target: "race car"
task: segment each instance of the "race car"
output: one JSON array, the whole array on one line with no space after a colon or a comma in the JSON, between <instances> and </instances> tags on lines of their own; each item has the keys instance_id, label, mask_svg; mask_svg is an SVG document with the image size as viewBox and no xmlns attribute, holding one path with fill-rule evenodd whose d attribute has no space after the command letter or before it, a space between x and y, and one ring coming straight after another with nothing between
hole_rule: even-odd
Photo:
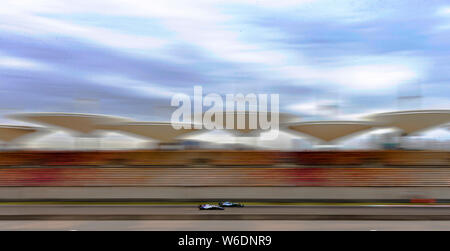
<instances>
[{"instance_id":1,"label":"race car","mask_svg":"<svg viewBox=\"0 0 450 251\"><path fill-rule=\"evenodd\" d=\"M201 204L203 205L199 205L199 210L224 210L224 208L220 206L208 204Z\"/></svg>"},{"instance_id":2,"label":"race car","mask_svg":"<svg viewBox=\"0 0 450 251\"><path fill-rule=\"evenodd\" d=\"M244 205L239 203L227 202L221 202L220 201L219 206L224 207L244 207Z\"/></svg>"}]
</instances>

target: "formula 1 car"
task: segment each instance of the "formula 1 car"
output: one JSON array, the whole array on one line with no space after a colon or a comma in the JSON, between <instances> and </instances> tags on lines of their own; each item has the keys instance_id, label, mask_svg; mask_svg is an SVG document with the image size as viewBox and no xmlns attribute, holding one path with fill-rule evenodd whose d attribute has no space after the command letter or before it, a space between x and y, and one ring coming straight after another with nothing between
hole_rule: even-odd
<instances>
[{"instance_id":1,"label":"formula 1 car","mask_svg":"<svg viewBox=\"0 0 450 251\"><path fill-rule=\"evenodd\" d=\"M219 206L224 207L244 207L244 205L239 203L227 202L221 202L220 201Z\"/></svg>"},{"instance_id":2,"label":"formula 1 car","mask_svg":"<svg viewBox=\"0 0 450 251\"><path fill-rule=\"evenodd\" d=\"M224 210L224 208L220 206L208 204L203 204L199 206L199 210Z\"/></svg>"}]
</instances>

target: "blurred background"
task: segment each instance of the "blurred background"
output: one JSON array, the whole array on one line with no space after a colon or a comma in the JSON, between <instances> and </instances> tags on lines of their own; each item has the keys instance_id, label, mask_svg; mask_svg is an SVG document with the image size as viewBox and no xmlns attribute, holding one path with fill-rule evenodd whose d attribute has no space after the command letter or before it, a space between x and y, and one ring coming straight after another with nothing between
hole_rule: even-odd
<instances>
[{"instance_id":1,"label":"blurred background","mask_svg":"<svg viewBox=\"0 0 450 251\"><path fill-rule=\"evenodd\" d=\"M173 201L210 201L231 199L258 203L363 202L406 203L450 203L450 70L450 4L446 1L339 1L333 0L229 1L135 1L109 0L69 1L38 0L8 1L0 11L0 196L0 202L21 201L83 200ZM175 130L169 121L176 108L170 105L173 96L180 93L194 97L194 86L202 86L204 95L216 93L225 99L226 94L279 94L279 111L269 113L279 117L279 135L269 140L262 136L269 131L248 127L249 113L245 115L247 128L237 130Z\"/></svg>"}]
</instances>

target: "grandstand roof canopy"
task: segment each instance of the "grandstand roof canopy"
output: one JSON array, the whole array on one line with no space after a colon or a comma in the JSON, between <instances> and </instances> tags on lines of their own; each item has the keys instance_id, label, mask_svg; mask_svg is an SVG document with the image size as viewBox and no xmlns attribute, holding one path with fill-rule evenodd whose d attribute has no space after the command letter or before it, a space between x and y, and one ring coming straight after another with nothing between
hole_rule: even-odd
<instances>
[{"instance_id":1,"label":"grandstand roof canopy","mask_svg":"<svg viewBox=\"0 0 450 251\"><path fill-rule=\"evenodd\" d=\"M304 134L308 135L321 140L329 142L356 133L364 131L372 128L378 125L374 123L365 121L316 121L314 122L306 122L296 123L288 125L288 129Z\"/></svg>"},{"instance_id":2,"label":"grandstand roof canopy","mask_svg":"<svg viewBox=\"0 0 450 251\"><path fill-rule=\"evenodd\" d=\"M272 121L272 116L277 113L267 112L263 113L244 111L232 111L230 112L223 112L222 122L221 127L222 125L223 130L227 130L230 131L237 136L243 136L253 134L263 130L260 126L260 119L259 121L260 116L265 116L265 117L269 123ZM300 121L300 118L294 115L286 113L278 113L279 124L291 123ZM227 129L227 121L230 121L233 120L233 125L232 129ZM255 118L256 126L250 127L250 120ZM238 127L238 120L243 118L244 124ZM213 124L215 121L215 117L211 118Z\"/></svg>"},{"instance_id":3,"label":"grandstand roof canopy","mask_svg":"<svg viewBox=\"0 0 450 251\"><path fill-rule=\"evenodd\" d=\"M42 130L42 128L26 126L3 125L0 125L0 140L6 142L12 142L19 139L19 138L23 139L23 137L28 136L32 134L34 134L38 132L43 132L46 130Z\"/></svg>"},{"instance_id":4,"label":"grandstand roof canopy","mask_svg":"<svg viewBox=\"0 0 450 251\"><path fill-rule=\"evenodd\" d=\"M190 127L193 129L186 129L182 128L178 130L174 128L170 122L125 122L123 123L119 123L103 124L97 127L103 130L109 130L118 131L134 135L140 137L153 139L157 140L161 142L173 142L177 140L181 136L201 130ZM182 123L178 125L183 125Z\"/></svg>"},{"instance_id":5,"label":"grandstand roof canopy","mask_svg":"<svg viewBox=\"0 0 450 251\"><path fill-rule=\"evenodd\" d=\"M89 114L67 113L22 113L16 114L9 115L6 117L14 119L47 126L54 127L69 131L76 134L84 136L94 136L94 132L99 129L96 125L107 123L130 121L129 119L104 115Z\"/></svg>"},{"instance_id":6,"label":"grandstand roof canopy","mask_svg":"<svg viewBox=\"0 0 450 251\"><path fill-rule=\"evenodd\" d=\"M418 110L414 111L400 111L396 112L382 113L370 115L366 118L381 123L389 127L395 127L401 129L405 135L407 135L421 132L438 126L450 122L450 110Z\"/></svg>"}]
</instances>

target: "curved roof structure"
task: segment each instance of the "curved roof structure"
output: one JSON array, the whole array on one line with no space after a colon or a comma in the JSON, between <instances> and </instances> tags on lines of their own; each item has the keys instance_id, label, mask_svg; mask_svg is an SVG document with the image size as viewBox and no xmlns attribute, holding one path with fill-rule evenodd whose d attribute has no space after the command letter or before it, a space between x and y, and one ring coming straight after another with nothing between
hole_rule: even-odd
<instances>
[{"instance_id":1,"label":"curved roof structure","mask_svg":"<svg viewBox=\"0 0 450 251\"><path fill-rule=\"evenodd\" d=\"M371 129L377 125L375 123L364 121L318 121L314 122L307 122L295 123L287 126L288 129L304 134L308 135L321 140L328 142L360 132Z\"/></svg>"},{"instance_id":2,"label":"curved roof structure","mask_svg":"<svg viewBox=\"0 0 450 251\"><path fill-rule=\"evenodd\" d=\"M41 128L26 126L1 125L0 126L0 140L4 142L11 142L15 141L19 139L23 139L24 137L29 136L33 134L35 135L40 132L44 132L45 131Z\"/></svg>"},{"instance_id":3,"label":"curved roof structure","mask_svg":"<svg viewBox=\"0 0 450 251\"><path fill-rule=\"evenodd\" d=\"M366 118L383 124L386 126L399 128L406 135L417 133L425 130L433 128L446 123L450 122L450 110L418 110L414 111L400 111L396 112L382 113L370 115Z\"/></svg>"},{"instance_id":4,"label":"curved roof structure","mask_svg":"<svg viewBox=\"0 0 450 251\"><path fill-rule=\"evenodd\" d=\"M22 113L16 114L9 115L6 117L14 119L47 126L54 127L69 131L76 134L86 136L94 136L94 132L98 130L97 125L107 123L115 123L119 122L130 121L129 119L104 115L89 114L67 113Z\"/></svg>"},{"instance_id":5,"label":"curved roof structure","mask_svg":"<svg viewBox=\"0 0 450 251\"><path fill-rule=\"evenodd\" d=\"M191 127L193 129L186 129L182 128L178 130L173 128L172 124L169 122L126 122L124 123L104 124L99 126L100 129L105 130L111 130L118 131L134 135L140 137L153 139L157 140L161 142L173 142L177 140L181 136L191 133L199 131L201 129L195 129ZM178 125L183 125L182 123Z\"/></svg>"},{"instance_id":6,"label":"curved roof structure","mask_svg":"<svg viewBox=\"0 0 450 251\"><path fill-rule=\"evenodd\" d=\"M264 131L259 124L259 113L257 112L241 111L243 112L237 111L231 112L223 112L223 116L222 120L223 122L222 126L223 130L230 131L237 136L248 136L253 134L255 135L259 135L259 132ZM300 119L296 116L291 114L283 113L278 113L279 119L279 124L283 124L287 123L298 122ZM238 129L238 119L241 115L244 120L244 124L242 129ZM256 124L256 128L250 128L250 120L253 115L257 119L255 120ZM233 129L227 129L227 121L234 119ZM261 115L266 117L270 123L272 114L276 114L271 112L268 112ZM215 121L213 116L212 123Z\"/></svg>"}]
</instances>

